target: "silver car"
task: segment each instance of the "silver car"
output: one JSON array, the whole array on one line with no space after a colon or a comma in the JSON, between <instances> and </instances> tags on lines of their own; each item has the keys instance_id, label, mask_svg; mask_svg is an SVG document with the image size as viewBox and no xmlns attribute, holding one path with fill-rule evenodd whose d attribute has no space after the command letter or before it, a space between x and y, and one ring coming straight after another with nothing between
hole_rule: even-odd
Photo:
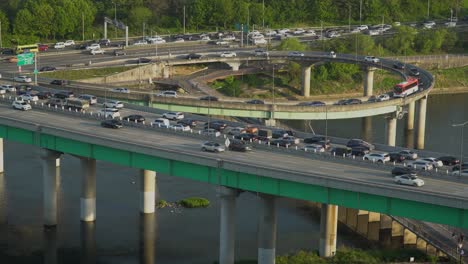
<instances>
[{"instance_id":1,"label":"silver car","mask_svg":"<svg viewBox=\"0 0 468 264\"><path fill-rule=\"evenodd\" d=\"M220 144L215 142L207 141L208 142L204 142L201 146L202 151L220 152L224 152L225 151L225 147L224 146Z\"/></svg>"}]
</instances>

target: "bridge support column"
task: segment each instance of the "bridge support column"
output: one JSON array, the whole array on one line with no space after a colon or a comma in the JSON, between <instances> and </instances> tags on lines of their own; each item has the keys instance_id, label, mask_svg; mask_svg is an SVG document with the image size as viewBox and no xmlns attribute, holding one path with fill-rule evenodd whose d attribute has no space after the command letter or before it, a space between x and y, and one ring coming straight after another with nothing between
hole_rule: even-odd
<instances>
[{"instance_id":1,"label":"bridge support column","mask_svg":"<svg viewBox=\"0 0 468 264\"><path fill-rule=\"evenodd\" d=\"M155 213L156 187L156 172L148 170L141 170L140 175L140 209L141 213Z\"/></svg>"},{"instance_id":2,"label":"bridge support column","mask_svg":"<svg viewBox=\"0 0 468 264\"><path fill-rule=\"evenodd\" d=\"M155 213L149 213L147 214L140 214L140 254L140 263L145 264L155 264L155 251L156 229L156 220Z\"/></svg>"},{"instance_id":3,"label":"bridge support column","mask_svg":"<svg viewBox=\"0 0 468 264\"><path fill-rule=\"evenodd\" d=\"M4 171L4 161L3 144L3 138L0 138L0 173L3 173Z\"/></svg>"},{"instance_id":4,"label":"bridge support column","mask_svg":"<svg viewBox=\"0 0 468 264\"><path fill-rule=\"evenodd\" d=\"M331 257L335 255L336 250L337 230L338 210L338 206L334 205L326 204L322 204L321 209L320 232L320 237L319 252L320 256L325 257Z\"/></svg>"},{"instance_id":5,"label":"bridge support column","mask_svg":"<svg viewBox=\"0 0 468 264\"><path fill-rule=\"evenodd\" d=\"M81 242L81 263L95 263L96 261L96 249L95 226L95 222L81 222L80 228Z\"/></svg>"},{"instance_id":6,"label":"bridge support column","mask_svg":"<svg viewBox=\"0 0 468 264\"><path fill-rule=\"evenodd\" d=\"M372 96L373 94L373 87L374 75L374 71L377 69L373 67L366 67L365 70L365 75L364 92L364 96Z\"/></svg>"},{"instance_id":7,"label":"bridge support column","mask_svg":"<svg viewBox=\"0 0 468 264\"><path fill-rule=\"evenodd\" d=\"M276 228L277 224L276 209L275 200L276 202L276 197L271 195L267 195L263 194L265 195L260 195L261 211L259 219L258 242L258 264L275 264L276 240Z\"/></svg>"},{"instance_id":8,"label":"bridge support column","mask_svg":"<svg viewBox=\"0 0 468 264\"><path fill-rule=\"evenodd\" d=\"M303 96L305 97L309 97L310 95L310 90L311 72L311 66L303 66L302 69L302 78Z\"/></svg>"},{"instance_id":9,"label":"bridge support column","mask_svg":"<svg viewBox=\"0 0 468 264\"><path fill-rule=\"evenodd\" d=\"M80 219L85 222L92 221L96 221L96 160L90 158L80 157L81 167L81 174L82 179L81 196L81 214Z\"/></svg>"},{"instance_id":10,"label":"bridge support column","mask_svg":"<svg viewBox=\"0 0 468 264\"><path fill-rule=\"evenodd\" d=\"M60 157L61 153L47 149L42 149L41 152L42 163L43 183L43 208L44 226L55 226L57 223L57 181L56 164L56 160Z\"/></svg>"},{"instance_id":11,"label":"bridge support column","mask_svg":"<svg viewBox=\"0 0 468 264\"><path fill-rule=\"evenodd\" d=\"M220 232L220 244L219 263L230 264L234 264L235 240L235 222L236 216L235 211L236 197L239 195L237 190L222 186L220 186L217 191L217 194L221 201Z\"/></svg>"},{"instance_id":12,"label":"bridge support column","mask_svg":"<svg viewBox=\"0 0 468 264\"><path fill-rule=\"evenodd\" d=\"M362 120L362 125L361 129L362 137L363 139L368 142L372 142L372 117L363 117Z\"/></svg>"},{"instance_id":13,"label":"bridge support column","mask_svg":"<svg viewBox=\"0 0 468 264\"><path fill-rule=\"evenodd\" d=\"M53 264L59 263L58 260L58 255L57 234L57 229L54 227L44 230L43 236L44 234L43 240L44 238L44 248L43 259L44 263Z\"/></svg>"},{"instance_id":14,"label":"bridge support column","mask_svg":"<svg viewBox=\"0 0 468 264\"><path fill-rule=\"evenodd\" d=\"M387 131L386 136L387 134L386 144L390 146L395 146L396 142L396 135L397 119L395 114L394 112L391 116L387 117L386 116L387 126Z\"/></svg>"},{"instance_id":15,"label":"bridge support column","mask_svg":"<svg viewBox=\"0 0 468 264\"><path fill-rule=\"evenodd\" d=\"M414 101L408 104L407 122L407 130L413 130L414 128L414 123L415 107L415 103Z\"/></svg>"},{"instance_id":16,"label":"bridge support column","mask_svg":"<svg viewBox=\"0 0 468 264\"><path fill-rule=\"evenodd\" d=\"M422 98L419 101L419 114L417 132L417 144L416 148L419 149L424 149L425 137L426 114L427 106L427 96Z\"/></svg>"},{"instance_id":17,"label":"bridge support column","mask_svg":"<svg viewBox=\"0 0 468 264\"><path fill-rule=\"evenodd\" d=\"M239 62L225 62L231 67L232 71L239 71L239 70L241 63Z\"/></svg>"},{"instance_id":18,"label":"bridge support column","mask_svg":"<svg viewBox=\"0 0 468 264\"><path fill-rule=\"evenodd\" d=\"M267 126L273 127L276 126L276 120L272 118L268 119L265 119L264 121L264 125Z\"/></svg>"}]
</instances>

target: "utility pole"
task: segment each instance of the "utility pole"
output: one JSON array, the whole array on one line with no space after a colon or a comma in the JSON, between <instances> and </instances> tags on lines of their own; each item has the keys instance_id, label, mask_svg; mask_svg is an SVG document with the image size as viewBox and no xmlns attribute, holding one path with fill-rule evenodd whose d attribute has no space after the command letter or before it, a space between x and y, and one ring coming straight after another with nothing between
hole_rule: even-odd
<instances>
[{"instance_id":1,"label":"utility pole","mask_svg":"<svg viewBox=\"0 0 468 264\"><path fill-rule=\"evenodd\" d=\"M145 22L143 22L143 26L142 37L143 41L145 38Z\"/></svg>"},{"instance_id":2,"label":"utility pole","mask_svg":"<svg viewBox=\"0 0 468 264\"><path fill-rule=\"evenodd\" d=\"M82 11L82 41L86 40L85 39L84 34L84 14Z\"/></svg>"},{"instance_id":3,"label":"utility pole","mask_svg":"<svg viewBox=\"0 0 468 264\"><path fill-rule=\"evenodd\" d=\"M4 47L2 45L2 37L1 32L2 24L0 19L0 48Z\"/></svg>"},{"instance_id":4,"label":"utility pole","mask_svg":"<svg viewBox=\"0 0 468 264\"><path fill-rule=\"evenodd\" d=\"M186 28L185 30L186 24L186 7L184 4L183 9L183 33L185 36L186 32Z\"/></svg>"},{"instance_id":5,"label":"utility pole","mask_svg":"<svg viewBox=\"0 0 468 264\"><path fill-rule=\"evenodd\" d=\"M351 5L349 5L349 12L348 25L349 23L348 28L349 32L351 32L351 25L350 27L351 19Z\"/></svg>"},{"instance_id":6,"label":"utility pole","mask_svg":"<svg viewBox=\"0 0 468 264\"><path fill-rule=\"evenodd\" d=\"M241 47L243 47L243 32L244 34L243 24L241 24Z\"/></svg>"},{"instance_id":7,"label":"utility pole","mask_svg":"<svg viewBox=\"0 0 468 264\"><path fill-rule=\"evenodd\" d=\"M427 19L429 19L430 4L430 0L428 0L427 5Z\"/></svg>"},{"instance_id":8,"label":"utility pole","mask_svg":"<svg viewBox=\"0 0 468 264\"><path fill-rule=\"evenodd\" d=\"M360 25L362 25L362 0L360 0L360 10L359 14L360 18L359 17L360 21Z\"/></svg>"},{"instance_id":9,"label":"utility pole","mask_svg":"<svg viewBox=\"0 0 468 264\"><path fill-rule=\"evenodd\" d=\"M264 19L265 15L265 1L263 0L262 3L262 29L265 29L265 17Z\"/></svg>"}]
</instances>

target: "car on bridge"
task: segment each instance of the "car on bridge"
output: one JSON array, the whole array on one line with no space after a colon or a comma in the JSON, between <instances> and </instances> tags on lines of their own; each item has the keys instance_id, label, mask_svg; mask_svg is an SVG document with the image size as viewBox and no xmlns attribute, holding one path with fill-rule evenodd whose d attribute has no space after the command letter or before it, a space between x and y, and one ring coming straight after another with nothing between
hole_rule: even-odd
<instances>
[{"instance_id":1,"label":"car on bridge","mask_svg":"<svg viewBox=\"0 0 468 264\"><path fill-rule=\"evenodd\" d=\"M18 76L14 77L14 81L17 82L21 82L28 83L32 82L32 79L31 78L27 76L21 75L22 76Z\"/></svg>"},{"instance_id":2,"label":"car on bridge","mask_svg":"<svg viewBox=\"0 0 468 264\"><path fill-rule=\"evenodd\" d=\"M203 151L209 151L218 153L219 152L223 152L225 151L225 147L217 142L208 141L203 143L202 142L201 149Z\"/></svg>"},{"instance_id":3,"label":"car on bridge","mask_svg":"<svg viewBox=\"0 0 468 264\"><path fill-rule=\"evenodd\" d=\"M421 161L415 160L417 161L412 161L408 162L406 166L411 168L418 169L427 170L431 170L433 169L433 165L429 162L425 161Z\"/></svg>"},{"instance_id":4,"label":"car on bridge","mask_svg":"<svg viewBox=\"0 0 468 264\"><path fill-rule=\"evenodd\" d=\"M227 51L223 52L219 55L221 56L219 57L228 58L236 57L238 55L235 52Z\"/></svg>"},{"instance_id":5,"label":"car on bridge","mask_svg":"<svg viewBox=\"0 0 468 264\"><path fill-rule=\"evenodd\" d=\"M120 117L120 113L118 109L114 108L105 108L100 110L96 113L100 116L104 116L106 118L110 118L114 119Z\"/></svg>"},{"instance_id":6,"label":"car on bridge","mask_svg":"<svg viewBox=\"0 0 468 264\"><path fill-rule=\"evenodd\" d=\"M218 101L219 99L217 97L213 96L206 96L202 97L198 100L211 101Z\"/></svg>"},{"instance_id":7,"label":"car on bridge","mask_svg":"<svg viewBox=\"0 0 468 264\"><path fill-rule=\"evenodd\" d=\"M288 53L288 56L291 57L303 57L304 55L304 53L297 51L292 51Z\"/></svg>"},{"instance_id":8,"label":"car on bridge","mask_svg":"<svg viewBox=\"0 0 468 264\"><path fill-rule=\"evenodd\" d=\"M410 68L409 70L409 74L412 76L419 76L420 74L419 70L416 68Z\"/></svg>"},{"instance_id":9,"label":"car on bridge","mask_svg":"<svg viewBox=\"0 0 468 264\"><path fill-rule=\"evenodd\" d=\"M176 98L177 96L177 92L175 91L161 91L156 94L156 96L161 97L171 97Z\"/></svg>"},{"instance_id":10,"label":"car on bridge","mask_svg":"<svg viewBox=\"0 0 468 264\"><path fill-rule=\"evenodd\" d=\"M228 146L228 149L232 151L236 151L245 152L250 151L252 150L252 146L243 141L237 140L230 140L230 142Z\"/></svg>"},{"instance_id":11,"label":"car on bridge","mask_svg":"<svg viewBox=\"0 0 468 264\"><path fill-rule=\"evenodd\" d=\"M67 84L67 80L52 80L50 83L50 84L55 85L65 85Z\"/></svg>"},{"instance_id":12,"label":"car on bridge","mask_svg":"<svg viewBox=\"0 0 468 264\"><path fill-rule=\"evenodd\" d=\"M114 88L110 90L112 91L110 92L124 93L128 93L126 94L130 93L130 90L127 88Z\"/></svg>"},{"instance_id":13,"label":"car on bridge","mask_svg":"<svg viewBox=\"0 0 468 264\"><path fill-rule=\"evenodd\" d=\"M459 160L455 157L451 156L441 156L443 157L439 157L438 160L442 161L443 164L447 166L452 166L458 164L459 164Z\"/></svg>"},{"instance_id":14,"label":"car on bridge","mask_svg":"<svg viewBox=\"0 0 468 264\"><path fill-rule=\"evenodd\" d=\"M380 61L380 59L375 57L376 56L365 56L364 61L369 62L375 63L379 63Z\"/></svg>"},{"instance_id":15,"label":"car on bridge","mask_svg":"<svg viewBox=\"0 0 468 264\"><path fill-rule=\"evenodd\" d=\"M423 180L419 178L418 177L418 176L414 174L406 174L402 175L396 176L394 178L394 182L398 184L409 185L419 187L424 185L425 184Z\"/></svg>"},{"instance_id":16,"label":"car on bridge","mask_svg":"<svg viewBox=\"0 0 468 264\"><path fill-rule=\"evenodd\" d=\"M124 108L124 106L123 102L116 100L108 100L103 103L103 107L108 108L114 108L119 109Z\"/></svg>"},{"instance_id":17,"label":"car on bridge","mask_svg":"<svg viewBox=\"0 0 468 264\"><path fill-rule=\"evenodd\" d=\"M44 66L40 68L39 71L42 72L46 72L55 71L56 69L56 67L48 66Z\"/></svg>"},{"instance_id":18,"label":"car on bridge","mask_svg":"<svg viewBox=\"0 0 468 264\"><path fill-rule=\"evenodd\" d=\"M404 70L405 68L405 64L400 62L395 62L393 65L393 66L395 69L399 69Z\"/></svg>"},{"instance_id":19,"label":"car on bridge","mask_svg":"<svg viewBox=\"0 0 468 264\"><path fill-rule=\"evenodd\" d=\"M123 127L123 123L121 121L114 119L108 119L110 120L105 120L101 122L101 126L107 128L109 128L118 129Z\"/></svg>"},{"instance_id":20,"label":"car on bridge","mask_svg":"<svg viewBox=\"0 0 468 264\"><path fill-rule=\"evenodd\" d=\"M131 115L123 117L123 120L125 120L129 122L142 123L145 121L145 117L144 116L135 114L136 115Z\"/></svg>"},{"instance_id":21,"label":"car on bridge","mask_svg":"<svg viewBox=\"0 0 468 264\"><path fill-rule=\"evenodd\" d=\"M194 53L191 53L187 55L186 58L186 59L190 60L195 59L200 59L204 56L203 55Z\"/></svg>"},{"instance_id":22,"label":"car on bridge","mask_svg":"<svg viewBox=\"0 0 468 264\"><path fill-rule=\"evenodd\" d=\"M412 168L404 167L399 167L397 166L393 168L391 172L392 175L398 175L411 174L415 174L416 172L416 170Z\"/></svg>"},{"instance_id":23,"label":"car on bridge","mask_svg":"<svg viewBox=\"0 0 468 264\"><path fill-rule=\"evenodd\" d=\"M386 101L390 100L390 96L387 94L382 94L378 96L377 95L376 100L378 102Z\"/></svg>"},{"instance_id":24,"label":"car on bridge","mask_svg":"<svg viewBox=\"0 0 468 264\"><path fill-rule=\"evenodd\" d=\"M397 152L406 158L404 159L411 160L416 160L418 157L417 153L414 152L410 150L403 150L399 152Z\"/></svg>"},{"instance_id":25,"label":"car on bridge","mask_svg":"<svg viewBox=\"0 0 468 264\"><path fill-rule=\"evenodd\" d=\"M105 52L103 49L99 48L95 49L90 50L90 54L92 55L101 54L103 55Z\"/></svg>"},{"instance_id":26,"label":"car on bridge","mask_svg":"<svg viewBox=\"0 0 468 264\"><path fill-rule=\"evenodd\" d=\"M180 112L167 112L162 114L162 117L170 120L181 120L185 118L184 113Z\"/></svg>"},{"instance_id":27,"label":"car on bridge","mask_svg":"<svg viewBox=\"0 0 468 264\"><path fill-rule=\"evenodd\" d=\"M302 102L297 104L297 106L325 106L326 104L324 102L320 101L314 101L310 102Z\"/></svg>"},{"instance_id":28,"label":"car on bridge","mask_svg":"<svg viewBox=\"0 0 468 264\"><path fill-rule=\"evenodd\" d=\"M365 154L363 157L364 160L370 160L368 161L378 162L382 163L390 161L390 157L389 157L388 153L367 153L369 154Z\"/></svg>"},{"instance_id":29,"label":"car on bridge","mask_svg":"<svg viewBox=\"0 0 468 264\"><path fill-rule=\"evenodd\" d=\"M33 109L32 108L30 104L23 100L15 100L14 102L13 100L12 106L14 109L26 111L29 110Z\"/></svg>"},{"instance_id":30,"label":"car on bridge","mask_svg":"<svg viewBox=\"0 0 468 264\"><path fill-rule=\"evenodd\" d=\"M191 129L191 127L187 125L179 124L174 124L176 125L172 125L168 128L175 130L176 131L190 131Z\"/></svg>"},{"instance_id":31,"label":"car on bridge","mask_svg":"<svg viewBox=\"0 0 468 264\"><path fill-rule=\"evenodd\" d=\"M443 166L443 162L435 158L431 157L427 157L425 158L420 158L416 160L419 161L424 161L428 162L433 165L434 168L439 168Z\"/></svg>"}]
</instances>

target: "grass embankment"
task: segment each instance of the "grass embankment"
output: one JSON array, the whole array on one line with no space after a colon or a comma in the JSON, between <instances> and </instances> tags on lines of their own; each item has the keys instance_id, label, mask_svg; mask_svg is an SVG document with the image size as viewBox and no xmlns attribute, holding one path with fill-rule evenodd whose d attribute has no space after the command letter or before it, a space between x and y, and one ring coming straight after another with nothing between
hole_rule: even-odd
<instances>
[{"instance_id":1,"label":"grass embankment","mask_svg":"<svg viewBox=\"0 0 468 264\"><path fill-rule=\"evenodd\" d=\"M125 66L118 66L120 67L98 68L87 69L71 70L63 70L52 72L47 72L39 74L42 77L46 77L59 79L74 80L87 79L97 77L103 77L122 72L130 70L137 66L123 67Z\"/></svg>"},{"instance_id":2,"label":"grass embankment","mask_svg":"<svg viewBox=\"0 0 468 264\"><path fill-rule=\"evenodd\" d=\"M436 81L435 88L439 88L462 87L468 87L468 66L465 67L445 69L429 70L434 76Z\"/></svg>"},{"instance_id":3,"label":"grass embankment","mask_svg":"<svg viewBox=\"0 0 468 264\"><path fill-rule=\"evenodd\" d=\"M205 208L209 206L210 204L209 200L205 199L206 198L194 197L190 197L181 200L175 203L166 201L167 200L160 200L157 205L157 208L162 208L171 207L169 208L175 207L194 208Z\"/></svg>"}]
</instances>

